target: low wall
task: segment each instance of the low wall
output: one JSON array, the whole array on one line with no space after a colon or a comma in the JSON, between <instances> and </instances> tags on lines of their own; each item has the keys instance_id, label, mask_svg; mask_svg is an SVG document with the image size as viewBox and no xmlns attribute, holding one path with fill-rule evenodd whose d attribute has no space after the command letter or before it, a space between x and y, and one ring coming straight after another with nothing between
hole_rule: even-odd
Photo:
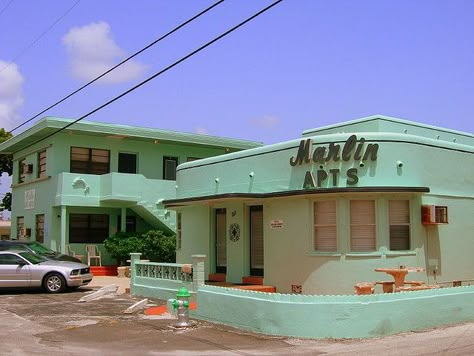
<instances>
[{"instance_id":1,"label":"low wall","mask_svg":"<svg viewBox=\"0 0 474 356\"><path fill-rule=\"evenodd\" d=\"M213 286L203 286L198 289L197 296L198 309L191 315L199 319L228 325L259 333L309 338L363 338L376 337L414 330L474 320L474 286L447 288L387 294L361 295L300 295L253 292Z\"/></svg>"},{"instance_id":2,"label":"low wall","mask_svg":"<svg viewBox=\"0 0 474 356\"><path fill-rule=\"evenodd\" d=\"M146 261L140 259L141 253L131 253L131 295L167 300L175 297L180 288L185 287L191 295L190 301L196 301L196 290L204 284L204 255L192 255L193 265L170 263L158 263ZM187 269L186 273L183 268Z\"/></svg>"}]
</instances>

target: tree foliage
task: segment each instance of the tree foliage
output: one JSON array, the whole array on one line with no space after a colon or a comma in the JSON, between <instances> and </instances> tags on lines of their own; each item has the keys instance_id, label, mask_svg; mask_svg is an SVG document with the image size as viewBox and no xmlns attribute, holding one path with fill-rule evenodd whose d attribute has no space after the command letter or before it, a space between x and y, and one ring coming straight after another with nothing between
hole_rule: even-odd
<instances>
[{"instance_id":1,"label":"tree foliage","mask_svg":"<svg viewBox=\"0 0 474 356\"><path fill-rule=\"evenodd\" d=\"M12 155L0 154L0 177L3 173L7 173L10 177L12 174L13 164L12 159ZM13 136L11 133L6 131L2 128L0 128L0 143L1 143L7 140Z\"/></svg>"},{"instance_id":2,"label":"tree foliage","mask_svg":"<svg viewBox=\"0 0 474 356\"><path fill-rule=\"evenodd\" d=\"M175 262L176 256L176 242L175 235L165 235L162 231L156 230L150 230L146 232L135 232L129 233L123 232L119 232L107 238L104 242L105 249L110 253L112 257L116 259L119 265L125 265L126 261L130 259L130 253L135 252L142 253L142 257L151 261L158 262L166 262L171 263Z\"/></svg>"},{"instance_id":3,"label":"tree foliage","mask_svg":"<svg viewBox=\"0 0 474 356\"><path fill-rule=\"evenodd\" d=\"M6 210L11 211L11 208L12 196L11 192L7 192L3 198L0 204L0 211Z\"/></svg>"},{"instance_id":4,"label":"tree foliage","mask_svg":"<svg viewBox=\"0 0 474 356\"><path fill-rule=\"evenodd\" d=\"M12 175L13 167L13 159L12 155L0 154L0 178L3 173L7 173L10 177ZM3 198L0 204L0 211L6 210L11 211L11 203L12 197L11 192L7 192ZM6 131L2 128L0 128L0 143L4 142L13 136L11 133Z\"/></svg>"}]
</instances>

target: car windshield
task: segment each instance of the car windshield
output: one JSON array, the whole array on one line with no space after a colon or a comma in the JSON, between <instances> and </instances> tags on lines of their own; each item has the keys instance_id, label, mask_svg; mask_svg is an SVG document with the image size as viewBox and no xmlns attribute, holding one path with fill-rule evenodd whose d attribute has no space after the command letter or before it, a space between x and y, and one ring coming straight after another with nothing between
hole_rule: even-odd
<instances>
[{"instance_id":1,"label":"car windshield","mask_svg":"<svg viewBox=\"0 0 474 356\"><path fill-rule=\"evenodd\" d=\"M36 253L42 255L55 254L55 252L40 243L36 242L32 242L34 243L28 244L28 246L29 248Z\"/></svg>"},{"instance_id":2,"label":"car windshield","mask_svg":"<svg viewBox=\"0 0 474 356\"><path fill-rule=\"evenodd\" d=\"M33 264L39 264L39 263L47 261L48 260L43 257L29 252L20 252L19 255L27 260Z\"/></svg>"}]
</instances>

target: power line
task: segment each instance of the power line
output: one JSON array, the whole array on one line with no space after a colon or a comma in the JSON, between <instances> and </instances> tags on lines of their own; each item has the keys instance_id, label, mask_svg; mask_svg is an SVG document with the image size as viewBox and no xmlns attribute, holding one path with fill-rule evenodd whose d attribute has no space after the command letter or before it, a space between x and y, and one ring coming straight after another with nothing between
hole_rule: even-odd
<instances>
[{"instance_id":1,"label":"power line","mask_svg":"<svg viewBox=\"0 0 474 356\"><path fill-rule=\"evenodd\" d=\"M256 13L220 35L193 51L161 70L149 77L145 80L136 85L110 100L70 123L46 136L22 148L26 149L58 133L64 130L87 117L104 108L123 97L147 83L160 75L164 73L213 44L254 19L283 1L284 0L277 0Z\"/></svg>"},{"instance_id":2,"label":"power line","mask_svg":"<svg viewBox=\"0 0 474 356\"><path fill-rule=\"evenodd\" d=\"M85 84L64 97L32 117L14 128L9 132L12 132L23 126L66 100L77 93L90 85L130 60L136 56L143 52L172 34L212 9L223 2L225 0L220 0L215 3L192 17L158 38L143 48L128 57L116 65L112 67L94 79Z\"/></svg>"},{"instance_id":3,"label":"power line","mask_svg":"<svg viewBox=\"0 0 474 356\"><path fill-rule=\"evenodd\" d=\"M10 0L6 5L0 12L0 15L4 13L3 12L16 0Z\"/></svg>"},{"instance_id":4,"label":"power line","mask_svg":"<svg viewBox=\"0 0 474 356\"><path fill-rule=\"evenodd\" d=\"M0 74L2 72L18 59L29 49L35 44L59 22L81 1L77 0L69 9L58 18L44 31L35 39L28 45L21 50L17 55L0 70Z\"/></svg>"}]
</instances>

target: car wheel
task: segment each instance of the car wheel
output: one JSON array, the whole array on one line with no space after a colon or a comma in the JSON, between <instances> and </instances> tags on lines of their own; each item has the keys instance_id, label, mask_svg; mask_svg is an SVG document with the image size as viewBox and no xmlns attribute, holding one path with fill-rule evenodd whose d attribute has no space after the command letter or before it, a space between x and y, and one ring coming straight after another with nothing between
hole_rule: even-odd
<instances>
[{"instance_id":1,"label":"car wheel","mask_svg":"<svg viewBox=\"0 0 474 356\"><path fill-rule=\"evenodd\" d=\"M65 290L66 286L66 282L63 276L58 273L51 273L46 276L44 280L43 285L47 292L52 293L57 293L62 292Z\"/></svg>"}]
</instances>

